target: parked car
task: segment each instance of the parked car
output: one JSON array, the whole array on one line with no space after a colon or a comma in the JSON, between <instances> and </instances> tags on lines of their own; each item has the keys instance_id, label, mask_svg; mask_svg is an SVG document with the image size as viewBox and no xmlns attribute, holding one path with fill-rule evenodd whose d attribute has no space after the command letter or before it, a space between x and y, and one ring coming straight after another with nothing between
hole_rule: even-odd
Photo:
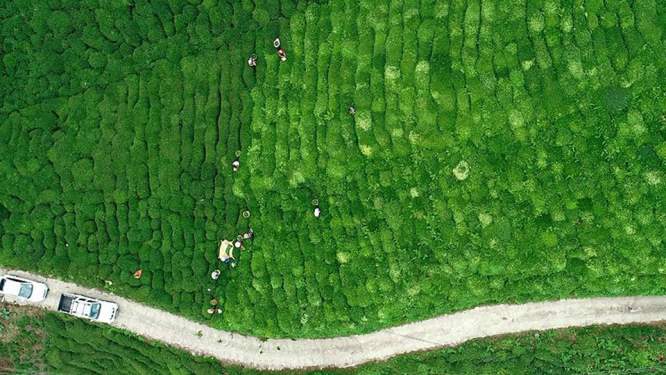
<instances>
[{"instance_id":1,"label":"parked car","mask_svg":"<svg viewBox=\"0 0 666 375\"><path fill-rule=\"evenodd\" d=\"M112 323L116 317L118 309L118 305L112 302L104 301L84 296L72 294L62 294L59 304L58 310L74 316L80 317L95 321L106 323Z\"/></svg>"},{"instance_id":2,"label":"parked car","mask_svg":"<svg viewBox=\"0 0 666 375\"><path fill-rule=\"evenodd\" d=\"M11 275L5 275L0 278L0 294L10 296L14 296L20 300L35 303L40 302L45 300L48 293L48 288L46 284Z\"/></svg>"}]
</instances>

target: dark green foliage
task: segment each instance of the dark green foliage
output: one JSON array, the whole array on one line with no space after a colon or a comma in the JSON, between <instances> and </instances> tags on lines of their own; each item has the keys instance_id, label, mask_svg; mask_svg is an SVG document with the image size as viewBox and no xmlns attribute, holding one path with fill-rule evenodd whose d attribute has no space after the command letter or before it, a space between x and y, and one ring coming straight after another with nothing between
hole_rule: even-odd
<instances>
[{"instance_id":1,"label":"dark green foliage","mask_svg":"<svg viewBox=\"0 0 666 375\"><path fill-rule=\"evenodd\" d=\"M72 319L61 314L22 307L0 305L0 373L106 374L217 374L221 373L238 374L246 372L236 368L223 369L219 362L208 358L194 356L186 352L151 342L117 329L94 325L79 319Z\"/></svg>"},{"instance_id":2,"label":"dark green foliage","mask_svg":"<svg viewBox=\"0 0 666 375\"><path fill-rule=\"evenodd\" d=\"M71 319L58 314L49 313L44 316L44 329L46 333L45 350L46 363L53 373L80 373L155 374L210 374L219 373L223 370L220 364L213 360L201 357L195 357L183 351L170 348L128 334L120 330L107 327L98 327L78 319Z\"/></svg>"},{"instance_id":3,"label":"dark green foliage","mask_svg":"<svg viewBox=\"0 0 666 375\"><path fill-rule=\"evenodd\" d=\"M666 369L666 331L663 326L627 326L625 327L596 327L550 331L491 339L476 340L457 347L419 354L401 356L386 362L367 365L349 372L360 374L508 374L619 374L642 373L663 373ZM335 371L342 374L346 371Z\"/></svg>"},{"instance_id":4,"label":"dark green foliage","mask_svg":"<svg viewBox=\"0 0 666 375\"><path fill-rule=\"evenodd\" d=\"M15 373L19 374L43 372L46 368L44 348L43 344L46 336L41 312L2 303L0 307L0 373Z\"/></svg>"},{"instance_id":5,"label":"dark green foliage","mask_svg":"<svg viewBox=\"0 0 666 375\"><path fill-rule=\"evenodd\" d=\"M592 295L663 294L666 182L666 152L663 43L666 7L665 1L506 2L502 1L187 1L141 1L129 3L96 1L43 2L29 7L21 1L3 1L0 13L0 263L62 275L99 288L113 280L113 291L228 329L266 336L316 336L360 332L481 304ZM257 234L232 271L216 260L217 242L246 230L251 224ZM203 314L211 297L223 301L224 313L213 317ZM280 64L271 43L279 34L289 59ZM323 215L318 220L312 216L312 199L318 199ZM241 171L232 174L230 164L240 150ZM251 52L259 57L256 71L245 64ZM216 282L209 273L218 268L224 273ZM138 268L145 272L139 281L131 276ZM351 103L356 107L355 117L346 112Z\"/></svg>"},{"instance_id":6,"label":"dark green foliage","mask_svg":"<svg viewBox=\"0 0 666 375\"><path fill-rule=\"evenodd\" d=\"M619 112L625 110L629 102L630 91L624 88L620 87L608 87L605 92L603 96L606 107L609 111L614 113Z\"/></svg>"}]
</instances>

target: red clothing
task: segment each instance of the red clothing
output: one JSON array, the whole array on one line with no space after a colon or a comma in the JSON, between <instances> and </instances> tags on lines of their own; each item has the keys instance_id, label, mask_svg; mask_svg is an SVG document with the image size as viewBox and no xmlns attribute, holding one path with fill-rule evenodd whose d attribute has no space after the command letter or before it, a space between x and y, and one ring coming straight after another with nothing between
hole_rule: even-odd
<instances>
[{"instance_id":1,"label":"red clothing","mask_svg":"<svg viewBox=\"0 0 666 375\"><path fill-rule=\"evenodd\" d=\"M285 60L286 58L286 53L284 49L283 48L279 48L277 51L277 53L282 60Z\"/></svg>"}]
</instances>

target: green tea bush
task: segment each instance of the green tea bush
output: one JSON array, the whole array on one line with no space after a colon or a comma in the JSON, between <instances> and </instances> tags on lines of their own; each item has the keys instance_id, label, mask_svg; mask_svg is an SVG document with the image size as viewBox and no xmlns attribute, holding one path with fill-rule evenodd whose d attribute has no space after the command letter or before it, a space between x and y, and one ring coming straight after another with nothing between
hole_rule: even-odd
<instances>
[{"instance_id":1,"label":"green tea bush","mask_svg":"<svg viewBox=\"0 0 666 375\"><path fill-rule=\"evenodd\" d=\"M43 325L32 316L30 325L38 324L40 331L36 339L41 339L43 361L50 371L61 373L100 373L104 372L125 373L172 373L199 374L219 372L223 370L219 363L207 358L193 356L182 351L165 347L128 334L120 330L100 327L78 320L69 319L53 313L48 313L43 316ZM233 371L241 370L229 369Z\"/></svg>"},{"instance_id":2,"label":"green tea bush","mask_svg":"<svg viewBox=\"0 0 666 375\"><path fill-rule=\"evenodd\" d=\"M359 1L174 2L162 0L129 4L97 2L48 3L25 9L20 1L0 4L0 154L0 263L73 278L99 288L109 279L115 291L224 328L264 336L311 336L359 332L487 303L579 296L662 293L663 211L666 150L663 111L663 2L590 1L572 8L563 2L433 1ZM219 241L245 231L251 225L258 237L239 254L239 267L226 269L216 258ZM223 301L224 313L210 317L203 312L212 297ZM289 58L280 63L271 44L278 35ZM241 170L234 174L229 165L240 152ZM257 69L246 67L247 55L258 55ZM313 218L313 199L318 199L323 216ZM218 268L224 272L216 282L209 273ZM131 276L139 267L145 272L139 281ZM139 361L136 368L155 369Z\"/></svg>"}]
</instances>

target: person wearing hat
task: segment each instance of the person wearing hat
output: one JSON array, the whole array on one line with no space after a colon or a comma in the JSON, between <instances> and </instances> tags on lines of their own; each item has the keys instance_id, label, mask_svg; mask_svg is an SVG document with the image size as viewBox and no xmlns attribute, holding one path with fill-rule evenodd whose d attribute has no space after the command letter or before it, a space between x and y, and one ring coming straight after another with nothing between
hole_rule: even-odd
<instances>
[{"instance_id":1,"label":"person wearing hat","mask_svg":"<svg viewBox=\"0 0 666 375\"><path fill-rule=\"evenodd\" d=\"M250 67L256 67L257 63L257 59L256 55L252 54L248 59L247 62Z\"/></svg>"}]
</instances>

